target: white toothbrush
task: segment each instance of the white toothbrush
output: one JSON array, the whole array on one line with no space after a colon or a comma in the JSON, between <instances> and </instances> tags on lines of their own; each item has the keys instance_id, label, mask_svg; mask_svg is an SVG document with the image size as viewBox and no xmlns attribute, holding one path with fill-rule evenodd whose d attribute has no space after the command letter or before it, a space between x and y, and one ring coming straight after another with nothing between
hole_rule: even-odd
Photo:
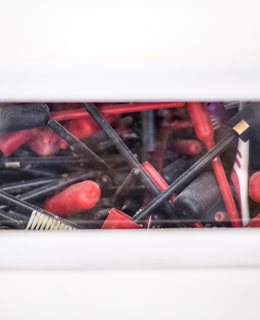
<instances>
[{"instance_id":1,"label":"white toothbrush","mask_svg":"<svg viewBox=\"0 0 260 320\"><path fill-rule=\"evenodd\" d=\"M239 138L238 144L236 158L231 175L231 178L239 205L241 214L242 225L244 226L249 223L249 212L248 189L248 185L249 153L249 141L244 142ZM246 103L240 102L239 105L239 111L246 107Z\"/></svg>"}]
</instances>

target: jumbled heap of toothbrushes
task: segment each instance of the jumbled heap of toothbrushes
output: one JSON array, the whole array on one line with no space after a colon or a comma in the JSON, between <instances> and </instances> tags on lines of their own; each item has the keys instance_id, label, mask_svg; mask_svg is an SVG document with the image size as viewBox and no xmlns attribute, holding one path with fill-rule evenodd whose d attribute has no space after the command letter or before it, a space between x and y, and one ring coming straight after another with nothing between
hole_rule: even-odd
<instances>
[{"instance_id":1,"label":"jumbled heap of toothbrushes","mask_svg":"<svg viewBox=\"0 0 260 320\"><path fill-rule=\"evenodd\" d=\"M2 154L0 164L0 225L2 229L59 230L87 229L91 228L114 229L168 228L185 227L199 228L208 227L260 227L260 103L247 103L231 102L227 103L173 102L149 103L60 103L0 104L0 149Z\"/></svg>"}]
</instances>

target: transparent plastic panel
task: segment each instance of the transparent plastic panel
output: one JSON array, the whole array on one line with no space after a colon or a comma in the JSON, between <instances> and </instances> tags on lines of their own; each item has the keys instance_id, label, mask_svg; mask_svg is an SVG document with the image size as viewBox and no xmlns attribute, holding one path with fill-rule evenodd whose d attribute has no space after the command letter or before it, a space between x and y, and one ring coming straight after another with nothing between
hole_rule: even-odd
<instances>
[{"instance_id":1,"label":"transparent plastic panel","mask_svg":"<svg viewBox=\"0 0 260 320\"><path fill-rule=\"evenodd\" d=\"M104 229L141 229L164 228L260 227L260 103L232 101L216 102L170 102L165 102L65 103L4 103L0 105L0 148L1 152L0 191L0 229L49 230Z\"/></svg>"}]
</instances>

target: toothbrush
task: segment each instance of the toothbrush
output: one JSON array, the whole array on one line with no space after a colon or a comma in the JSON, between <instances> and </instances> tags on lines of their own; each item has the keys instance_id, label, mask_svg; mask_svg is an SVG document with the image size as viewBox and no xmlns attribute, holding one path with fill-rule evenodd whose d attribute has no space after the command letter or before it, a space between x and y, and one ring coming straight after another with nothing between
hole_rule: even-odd
<instances>
[{"instance_id":1,"label":"toothbrush","mask_svg":"<svg viewBox=\"0 0 260 320\"><path fill-rule=\"evenodd\" d=\"M120 218L120 222L125 222L121 227L126 227L128 222L133 227L138 227L138 223L149 216L157 208L162 205L162 203L168 199L174 194L178 194L200 173L218 156L233 142L236 141L237 136L246 141L252 137L256 138L256 143L260 143L260 136L258 128L260 121L260 104L252 103L246 109L239 112L231 119L228 121L226 129L217 144L209 151L201 157L187 170L172 183L167 189L163 191L146 206L146 207L139 210L131 217L122 212L113 208L111 209L105 222L102 228L108 228L107 222L115 228L116 228L111 221L118 222L118 218ZM171 218L176 219L176 213L174 209L172 212Z\"/></svg>"},{"instance_id":2,"label":"toothbrush","mask_svg":"<svg viewBox=\"0 0 260 320\"><path fill-rule=\"evenodd\" d=\"M220 128L227 119L226 120L225 108L223 103L217 102L211 102L205 104L205 108L208 113L214 130L216 130Z\"/></svg>"},{"instance_id":3,"label":"toothbrush","mask_svg":"<svg viewBox=\"0 0 260 320\"><path fill-rule=\"evenodd\" d=\"M12 196L1 190L0 191L0 200L8 205L16 207L20 209L24 209L30 213L24 214L24 219L23 219L26 224L26 229L29 230L72 230L77 229L77 225L74 225L43 209L25 201L16 198L16 197Z\"/></svg>"},{"instance_id":4,"label":"toothbrush","mask_svg":"<svg viewBox=\"0 0 260 320\"><path fill-rule=\"evenodd\" d=\"M105 105L99 108L99 110L104 116L113 115L119 115L127 113L139 112L156 110L165 109L179 108L184 106L184 102L168 102L154 103L151 102L147 103L134 103L130 104L126 103L113 105ZM52 112L51 115L51 119L58 121L62 121L76 119L81 119L89 116L85 109L82 108L78 109L73 109L69 110Z\"/></svg>"},{"instance_id":5,"label":"toothbrush","mask_svg":"<svg viewBox=\"0 0 260 320\"><path fill-rule=\"evenodd\" d=\"M231 180L233 184L235 192L239 204L241 215L242 223L243 227L249 223L249 213L248 190L248 180L249 158L249 141L245 142L240 139L239 138L238 143L236 158L231 175ZM245 103L241 102L239 104L239 110L241 110L245 107Z\"/></svg>"},{"instance_id":6,"label":"toothbrush","mask_svg":"<svg viewBox=\"0 0 260 320\"><path fill-rule=\"evenodd\" d=\"M214 130L209 115L205 109L203 104L199 102L188 102L187 105L188 111L192 120L195 133L196 133L197 138L201 140L205 145L207 150L209 151L213 148L215 144L214 137ZM235 201L234 201L230 186L225 173L222 162L220 157L216 157L212 163L213 170L221 192L228 214L233 227L240 227L241 225L239 214L236 207Z\"/></svg>"},{"instance_id":7,"label":"toothbrush","mask_svg":"<svg viewBox=\"0 0 260 320\"><path fill-rule=\"evenodd\" d=\"M56 120L50 119L50 112L49 108L47 104L39 103L34 104L14 105L13 106L3 107L0 106L0 134L9 133L24 130L38 128L43 128L47 126L53 130L61 139L65 140L72 150L76 153L78 153L89 159L89 162L93 162L97 165L101 166L107 170L111 172L111 168L106 164L104 160L95 153L64 127L58 122ZM51 136L49 133L44 137L49 141L52 136L52 132L50 130Z\"/></svg>"}]
</instances>

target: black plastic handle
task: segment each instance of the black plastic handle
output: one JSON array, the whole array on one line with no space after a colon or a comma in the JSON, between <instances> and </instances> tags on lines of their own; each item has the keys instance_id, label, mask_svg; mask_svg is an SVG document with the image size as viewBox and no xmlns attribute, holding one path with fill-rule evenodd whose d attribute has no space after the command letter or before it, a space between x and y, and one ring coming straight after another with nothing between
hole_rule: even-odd
<instances>
[{"instance_id":1,"label":"black plastic handle","mask_svg":"<svg viewBox=\"0 0 260 320\"><path fill-rule=\"evenodd\" d=\"M0 134L30 129L43 127L46 126L48 121L50 112L47 104L41 104L24 104L20 105L0 106Z\"/></svg>"}]
</instances>

